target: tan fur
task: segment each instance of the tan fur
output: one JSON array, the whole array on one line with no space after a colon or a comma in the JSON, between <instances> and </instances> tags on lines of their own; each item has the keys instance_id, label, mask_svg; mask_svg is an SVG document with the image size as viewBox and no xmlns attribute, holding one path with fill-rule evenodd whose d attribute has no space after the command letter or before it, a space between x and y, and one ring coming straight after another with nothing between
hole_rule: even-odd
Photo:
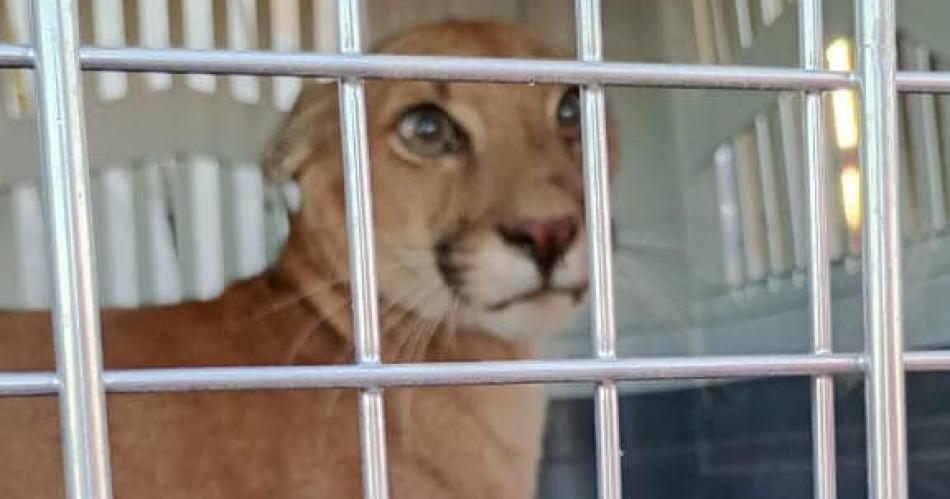
<instances>
[{"instance_id":1,"label":"tan fur","mask_svg":"<svg viewBox=\"0 0 950 499\"><path fill-rule=\"evenodd\" d=\"M533 354L540 333L527 326L514 338L494 333L482 312L423 308L446 300L428 255L437 236L461 224L470 229L460 246L475 248L494 243L495 225L519 220L582 214L582 175L575 144L564 144L551 125L552 107L564 88L541 86L368 82L367 88L385 360L389 362L523 359ZM290 238L278 264L264 275L233 285L216 300L165 307L104 311L102 322L105 366L111 368L340 364L353 360L335 85L309 84L268 154L270 174L279 179L295 178L300 184L303 205L293 219ZM361 498L358 419L355 390L297 390L108 395L108 406L115 495L118 499ZM396 499L475 498L526 499L534 496L543 420L543 400L537 386L392 389L385 393L392 494ZM7 499L49 499L63 496L57 411L55 398L0 398L0 497ZM384 43L383 52L481 56L550 57L554 54L532 37L515 28L485 23L450 23L416 30ZM470 130L473 152L469 157L425 162L406 154L394 140L394 121L408 104L431 101L445 106ZM52 370L53 350L47 314L0 313L0 370ZM541 334L570 318L577 310L564 296L550 296L525 304L502 322L520 327L523 316L536 321ZM428 285L430 296L405 297ZM476 268L470 272L473 283L482 278Z\"/></svg>"}]
</instances>

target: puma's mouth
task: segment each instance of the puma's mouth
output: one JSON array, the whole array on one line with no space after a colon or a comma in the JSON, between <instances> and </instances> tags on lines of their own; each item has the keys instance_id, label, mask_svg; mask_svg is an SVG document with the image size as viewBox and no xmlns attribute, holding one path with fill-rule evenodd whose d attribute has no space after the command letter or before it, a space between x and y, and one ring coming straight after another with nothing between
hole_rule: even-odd
<instances>
[{"instance_id":1,"label":"puma's mouth","mask_svg":"<svg viewBox=\"0 0 950 499\"><path fill-rule=\"evenodd\" d=\"M586 282L579 285L571 287L557 287L543 286L530 291L520 293L500 301L487 305L486 310L492 312L498 312L503 311L509 307L516 304L536 301L549 296L563 295L570 297L575 305L583 298L586 293L588 286Z\"/></svg>"}]
</instances>

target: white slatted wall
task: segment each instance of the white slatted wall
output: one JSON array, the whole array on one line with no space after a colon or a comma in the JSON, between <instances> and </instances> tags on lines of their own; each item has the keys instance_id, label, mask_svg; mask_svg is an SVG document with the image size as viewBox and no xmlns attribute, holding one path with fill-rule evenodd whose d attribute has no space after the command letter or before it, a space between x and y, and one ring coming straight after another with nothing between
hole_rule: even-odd
<instances>
[{"instance_id":1,"label":"white slatted wall","mask_svg":"<svg viewBox=\"0 0 950 499\"><path fill-rule=\"evenodd\" d=\"M787 281L798 287L803 286L807 260L807 217L802 157L800 101L798 94L783 94L729 140L721 144L710 159L718 202L721 273L725 287L738 291L766 283L769 289L777 290ZM932 239L946 234L948 203L946 178L950 167L950 101L931 95L903 95L902 113L903 227L905 237L913 242ZM757 31L777 21L782 12L783 1L761 1L761 20L751 16L750 0L737 0L734 9L726 9L720 0L698 0L693 5L700 18L707 18L714 30L704 35L697 30L697 37L712 40L704 63L732 63L735 49L751 47ZM830 201L829 242L831 259L852 274L859 271L860 246L856 233L849 231L845 217L842 168L847 159L830 146L828 162L831 171L827 194ZM950 59L944 60L908 36L901 36L901 69L924 71L950 68ZM833 128L829 122L829 144L834 144ZM727 15L736 15L735 23L726 22Z\"/></svg>"},{"instance_id":2,"label":"white slatted wall","mask_svg":"<svg viewBox=\"0 0 950 499\"><path fill-rule=\"evenodd\" d=\"M286 210L278 188L265 184L255 158L228 163L204 151L170 151L167 156L142 158L130 163L94 165L93 188L102 303L107 306L130 307L212 297L231 281L257 274L276 258L288 229ZM333 0L269 0L266 15L257 11L257 0L181 0L181 20L173 19L168 0L92 0L81 5L91 27L87 42L106 47L133 46L163 48L172 46L173 22L180 24L182 46L201 49L216 48L216 23L222 23L227 48L242 50L262 49L335 51L335 16ZM47 304L45 251L39 188L36 182L6 182L0 162L0 276L0 308L40 308ZM227 83L209 75L174 76L166 74L97 73L88 80L98 101L87 102L87 107L121 103L138 77L148 91L163 92L179 84L199 93L226 92L235 102L289 110L300 90L301 80L281 77L264 86L262 78L251 76L230 76ZM21 120L31 115L32 85L29 71L0 71L1 120ZM28 43L30 27L28 3L21 0L0 0L0 40ZM131 40L125 28L128 15L136 15L138 39ZM270 40L260 40L261 20L269 21ZM305 3L313 17L300 19Z\"/></svg>"}]
</instances>

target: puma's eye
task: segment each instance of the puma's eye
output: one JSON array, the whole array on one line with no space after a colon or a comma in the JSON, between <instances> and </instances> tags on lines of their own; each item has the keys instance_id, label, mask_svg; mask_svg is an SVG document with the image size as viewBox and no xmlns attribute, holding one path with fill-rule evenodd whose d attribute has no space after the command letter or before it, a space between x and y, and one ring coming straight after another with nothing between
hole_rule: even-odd
<instances>
[{"instance_id":1,"label":"puma's eye","mask_svg":"<svg viewBox=\"0 0 950 499\"><path fill-rule=\"evenodd\" d=\"M421 157L430 158L459 152L465 145L465 135L458 125L438 106L430 104L426 104L409 109L401 118L398 125L398 133L402 142L409 151Z\"/></svg>"},{"instance_id":2,"label":"puma's eye","mask_svg":"<svg viewBox=\"0 0 950 499\"><path fill-rule=\"evenodd\" d=\"M574 88L567 91L562 97L558 104L556 112L556 117L558 126L562 133L567 137L574 138L579 137L580 131L580 102L578 90Z\"/></svg>"}]
</instances>

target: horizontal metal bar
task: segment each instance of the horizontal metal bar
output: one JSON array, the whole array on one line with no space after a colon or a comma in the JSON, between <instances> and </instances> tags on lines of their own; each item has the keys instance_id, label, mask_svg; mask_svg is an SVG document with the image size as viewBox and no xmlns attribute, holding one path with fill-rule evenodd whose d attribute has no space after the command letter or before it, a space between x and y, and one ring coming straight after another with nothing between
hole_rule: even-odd
<instances>
[{"instance_id":1,"label":"horizontal metal bar","mask_svg":"<svg viewBox=\"0 0 950 499\"><path fill-rule=\"evenodd\" d=\"M950 371L950 350L944 350L940 351L922 351L908 352L904 353L904 362L905 370L909 371L922 372Z\"/></svg>"},{"instance_id":2,"label":"horizontal metal bar","mask_svg":"<svg viewBox=\"0 0 950 499\"><path fill-rule=\"evenodd\" d=\"M29 46L14 44L0 44L0 68L26 68L34 66L35 54L34 50Z\"/></svg>"},{"instance_id":3,"label":"horizontal metal bar","mask_svg":"<svg viewBox=\"0 0 950 499\"><path fill-rule=\"evenodd\" d=\"M441 386L486 384L583 383L607 380L626 381L807 376L831 375L863 372L865 364L862 354L795 354L791 355L761 355L623 359L605 360L510 361L410 364L311 366L139 369L104 371L104 383L108 392L136 392L316 388L359 388L413 386ZM58 391L58 376L51 372L0 372L0 396L47 395ZM906 352L904 356L906 370L916 372L950 371L950 350Z\"/></svg>"},{"instance_id":4,"label":"horizontal metal bar","mask_svg":"<svg viewBox=\"0 0 950 499\"><path fill-rule=\"evenodd\" d=\"M950 72L905 71L898 71L896 78L898 91L909 93L946 93L950 92Z\"/></svg>"},{"instance_id":5,"label":"horizontal metal bar","mask_svg":"<svg viewBox=\"0 0 950 499\"><path fill-rule=\"evenodd\" d=\"M853 77L846 73L821 71L805 71L795 68L696 65L558 60L389 55L358 55L248 51L84 47L79 51L83 70L104 71L276 75L384 79L412 79L525 83L542 83L697 88L791 90L828 90L854 86ZM23 46L0 44L0 67L31 67L33 59L31 51Z\"/></svg>"},{"instance_id":6,"label":"horizontal metal bar","mask_svg":"<svg viewBox=\"0 0 950 499\"><path fill-rule=\"evenodd\" d=\"M38 395L58 393L60 386L59 378L55 372L2 372L0 375L0 396Z\"/></svg>"},{"instance_id":7,"label":"horizontal metal bar","mask_svg":"<svg viewBox=\"0 0 950 499\"><path fill-rule=\"evenodd\" d=\"M109 370L104 373L105 390L112 392L134 392L313 388L354 388L544 383L692 379L704 379L825 375L862 372L864 356L856 354L814 355L810 354L766 355L646 358L607 360L502 361L410 364L196 368ZM0 372L0 396L55 394L57 384L54 374L42 372Z\"/></svg>"},{"instance_id":8,"label":"horizontal metal bar","mask_svg":"<svg viewBox=\"0 0 950 499\"><path fill-rule=\"evenodd\" d=\"M788 90L830 90L857 85L848 73L801 70L797 68L607 62L599 63L564 60L537 60L420 56L373 55L350 56L335 54L247 52L221 50L205 51L180 49L105 48L84 47L79 51L82 68L89 71L109 71L238 74L279 76L283 75L304 76L485 81L519 83L550 83L702 88ZM897 75L898 89L903 92L922 93L950 93L950 72L901 71ZM0 68L27 68L33 66L34 53L30 47L16 44L0 44Z\"/></svg>"}]
</instances>

